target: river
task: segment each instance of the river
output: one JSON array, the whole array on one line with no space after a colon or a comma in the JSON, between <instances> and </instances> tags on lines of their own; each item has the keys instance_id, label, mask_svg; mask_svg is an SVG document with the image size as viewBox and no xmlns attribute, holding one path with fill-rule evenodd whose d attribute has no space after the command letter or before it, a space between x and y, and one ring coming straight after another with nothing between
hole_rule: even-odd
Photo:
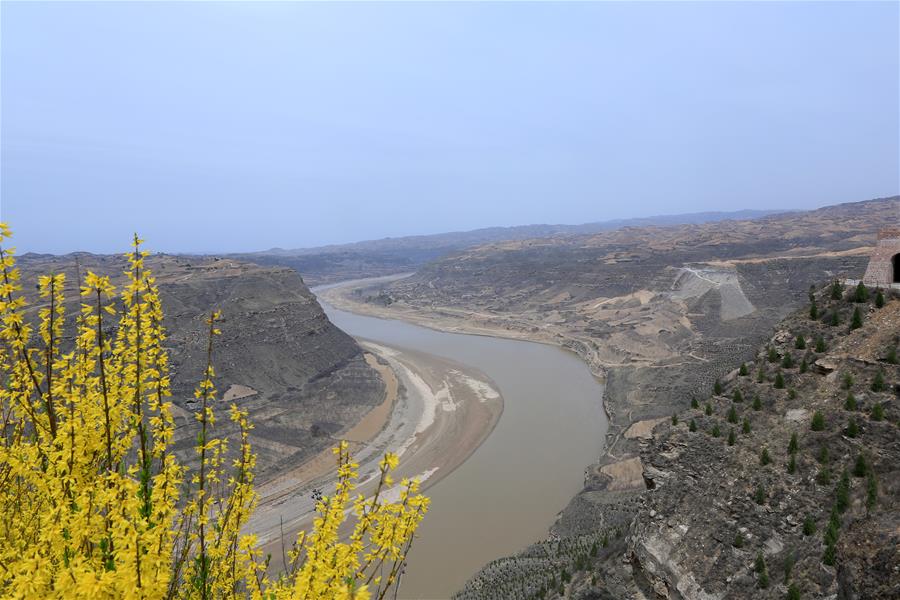
<instances>
[{"instance_id":1,"label":"river","mask_svg":"<svg viewBox=\"0 0 900 600\"><path fill-rule=\"evenodd\" d=\"M600 456L608 424L602 408L603 386L577 356L551 345L483 336L441 332L405 322L359 315L336 309L319 299L332 322L354 337L443 357L477 368L492 379L504 398L504 411L495 429L469 459L426 492L433 502L412 548L399 596L405 598L444 599L463 586L465 581L491 560L515 553L545 537L556 516L582 487L585 468Z\"/></svg>"}]
</instances>

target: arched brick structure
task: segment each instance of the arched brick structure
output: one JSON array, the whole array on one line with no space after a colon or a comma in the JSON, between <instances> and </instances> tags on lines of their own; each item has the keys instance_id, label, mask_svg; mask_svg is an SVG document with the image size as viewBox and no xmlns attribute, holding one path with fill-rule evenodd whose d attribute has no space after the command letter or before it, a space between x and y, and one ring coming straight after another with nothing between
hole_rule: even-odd
<instances>
[{"instance_id":1,"label":"arched brick structure","mask_svg":"<svg viewBox=\"0 0 900 600\"><path fill-rule=\"evenodd\" d=\"M873 252L863 280L867 286L882 287L891 287L893 283L900 285L900 228L889 228L879 232L876 248Z\"/></svg>"}]
</instances>

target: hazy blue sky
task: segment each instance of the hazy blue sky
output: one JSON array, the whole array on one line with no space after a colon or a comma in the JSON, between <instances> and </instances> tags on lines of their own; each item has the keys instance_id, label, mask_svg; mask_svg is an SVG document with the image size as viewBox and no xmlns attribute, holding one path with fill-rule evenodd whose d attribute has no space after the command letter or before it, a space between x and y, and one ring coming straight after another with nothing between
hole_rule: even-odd
<instances>
[{"instance_id":1,"label":"hazy blue sky","mask_svg":"<svg viewBox=\"0 0 900 600\"><path fill-rule=\"evenodd\" d=\"M897 194L900 165L900 60L898 3L671 3L518 4L52 3L2 3L2 219L12 222L20 251L123 250L137 228L156 251L212 251L299 247L389 236L540 222L574 223L653 214L748 208L803 208Z\"/></svg>"}]
</instances>

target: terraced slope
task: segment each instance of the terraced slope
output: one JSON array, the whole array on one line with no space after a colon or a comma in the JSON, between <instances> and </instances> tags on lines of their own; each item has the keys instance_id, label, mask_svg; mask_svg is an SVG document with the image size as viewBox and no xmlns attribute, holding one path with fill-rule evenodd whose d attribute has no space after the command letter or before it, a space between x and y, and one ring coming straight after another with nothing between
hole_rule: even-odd
<instances>
[{"instance_id":1,"label":"terraced slope","mask_svg":"<svg viewBox=\"0 0 900 600\"><path fill-rule=\"evenodd\" d=\"M641 488L595 512L595 522L565 522L573 513L563 514L562 539L540 543L519 556L494 562L467 585L458 598L640 598L731 599L832 598L883 599L900 597L900 369L896 361L900 334L900 299L888 297L884 308L877 308L874 292L866 302L854 302L851 289L832 299L830 284L816 291L817 319L805 307L782 321L750 360L720 375L719 384L699 391L694 406L641 430L639 450ZM585 489L608 489L605 474L594 472ZM858 309L862 326L852 330L853 314Z\"/></svg>"}]
</instances>

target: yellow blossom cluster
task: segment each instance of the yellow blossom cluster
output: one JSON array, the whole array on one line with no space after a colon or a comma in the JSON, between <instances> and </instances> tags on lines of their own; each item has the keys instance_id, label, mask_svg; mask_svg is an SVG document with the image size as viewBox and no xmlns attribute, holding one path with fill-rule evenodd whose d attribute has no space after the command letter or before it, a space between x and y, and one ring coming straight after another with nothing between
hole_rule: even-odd
<instances>
[{"instance_id":1,"label":"yellow blossom cluster","mask_svg":"<svg viewBox=\"0 0 900 600\"><path fill-rule=\"evenodd\" d=\"M197 467L188 471L172 453L174 427L162 310L158 289L136 235L127 259L126 284L118 293L108 277L89 272L78 284L82 306L74 318L65 313L65 275L49 274L38 279L37 334L29 318L13 250L1 244L11 236L7 225L0 224L0 416L3 421L0 448L0 598L160 599L164 598L355 599L383 598L396 587L417 527L429 506L414 480L402 480L397 500L386 500L398 459L390 453L381 461L379 486L373 497L352 496L359 472L344 442L335 449L338 468L335 493L319 500L312 531L300 534L291 551L287 572L273 575L254 535L244 530L258 500L253 484L254 454L250 445L251 425L246 412L232 403L228 416L239 431L237 453L227 454L228 439L216 435L213 343L220 314L213 311L208 320L207 368L195 394L198 401Z\"/></svg>"}]
</instances>

